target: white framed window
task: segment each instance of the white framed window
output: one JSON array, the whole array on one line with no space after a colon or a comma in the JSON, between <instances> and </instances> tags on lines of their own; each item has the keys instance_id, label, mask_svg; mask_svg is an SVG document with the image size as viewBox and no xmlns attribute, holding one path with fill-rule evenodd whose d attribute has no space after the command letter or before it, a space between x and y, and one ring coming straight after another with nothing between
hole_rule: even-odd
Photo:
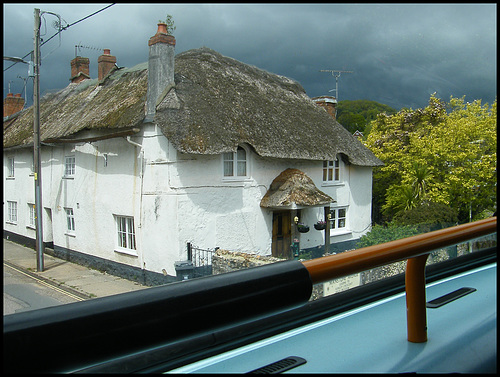
<instances>
[{"instance_id":1,"label":"white framed window","mask_svg":"<svg viewBox=\"0 0 500 377\"><path fill-rule=\"evenodd\" d=\"M9 178L13 178L14 176L14 157L8 157L8 170L7 177Z\"/></svg>"},{"instance_id":2,"label":"white framed window","mask_svg":"<svg viewBox=\"0 0 500 377\"><path fill-rule=\"evenodd\" d=\"M326 183L340 183L341 181L341 163L339 158L337 157L335 160L323 161L323 182Z\"/></svg>"},{"instance_id":3,"label":"white framed window","mask_svg":"<svg viewBox=\"0 0 500 377\"><path fill-rule=\"evenodd\" d=\"M26 204L28 205L28 227L35 228L36 230L36 215L35 204L31 203Z\"/></svg>"},{"instance_id":4,"label":"white framed window","mask_svg":"<svg viewBox=\"0 0 500 377\"><path fill-rule=\"evenodd\" d=\"M331 230L340 231L347 231L347 208L343 207L345 208L338 208L330 209L330 228Z\"/></svg>"},{"instance_id":5,"label":"white framed window","mask_svg":"<svg viewBox=\"0 0 500 377\"><path fill-rule=\"evenodd\" d=\"M73 208L64 208L66 215L66 233L73 234L74 234L75 230L75 224L74 213Z\"/></svg>"},{"instance_id":6,"label":"white framed window","mask_svg":"<svg viewBox=\"0 0 500 377\"><path fill-rule=\"evenodd\" d=\"M223 177L227 179L228 178L246 178L248 175L248 170L247 151L243 147L239 146L236 152L227 152L223 153Z\"/></svg>"},{"instance_id":7,"label":"white framed window","mask_svg":"<svg viewBox=\"0 0 500 377\"><path fill-rule=\"evenodd\" d=\"M8 222L13 224L17 224L17 202L15 201L7 201L8 212L7 216L7 220Z\"/></svg>"},{"instance_id":8,"label":"white framed window","mask_svg":"<svg viewBox=\"0 0 500 377\"><path fill-rule=\"evenodd\" d=\"M75 156L73 155L69 155L71 156L65 156L65 167L64 176L67 177L73 177L75 174Z\"/></svg>"},{"instance_id":9,"label":"white framed window","mask_svg":"<svg viewBox=\"0 0 500 377\"><path fill-rule=\"evenodd\" d=\"M136 250L135 230L134 225L134 218L132 217L115 215L116 228L117 232L117 243L118 249Z\"/></svg>"}]
</instances>

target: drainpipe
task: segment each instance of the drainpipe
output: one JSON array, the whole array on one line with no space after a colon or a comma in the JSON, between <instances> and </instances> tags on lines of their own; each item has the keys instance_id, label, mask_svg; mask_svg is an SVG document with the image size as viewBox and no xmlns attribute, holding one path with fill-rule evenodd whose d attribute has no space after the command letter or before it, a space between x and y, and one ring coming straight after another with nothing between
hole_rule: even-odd
<instances>
[{"instance_id":1,"label":"drainpipe","mask_svg":"<svg viewBox=\"0 0 500 377\"><path fill-rule=\"evenodd\" d=\"M140 170L139 174L140 180L140 189L139 198L140 202L139 207L139 224L138 226L141 230L140 235L141 233L141 241L140 239L141 250L139 254L140 262L141 269L145 270L142 248L142 210L143 204L142 206L143 178L144 154L144 149L142 145L136 142L132 141L130 136L127 136L126 139L127 142L132 145L140 148L140 151L138 157L140 161Z\"/></svg>"}]
</instances>

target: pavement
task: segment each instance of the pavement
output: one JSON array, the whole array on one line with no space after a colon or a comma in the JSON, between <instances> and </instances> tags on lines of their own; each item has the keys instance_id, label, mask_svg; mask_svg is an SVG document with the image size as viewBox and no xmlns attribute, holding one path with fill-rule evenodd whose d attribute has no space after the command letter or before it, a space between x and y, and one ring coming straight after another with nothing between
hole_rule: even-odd
<instances>
[{"instance_id":1,"label":"pavement","mask_svg":"<svg viewBox=\"0 0 500 377\"><path fill-rule=\"evenodd\" d=\"M44 266L43 271L37 272L37 259L35 250L21 245L5 239L3 241L3 256L4 264L34 278L59 289L61 289L83 300L88 299L107 296L144 289L149 287L135 282L102 272L45 254L44 255Z\"/></svg>"}]
</instances>

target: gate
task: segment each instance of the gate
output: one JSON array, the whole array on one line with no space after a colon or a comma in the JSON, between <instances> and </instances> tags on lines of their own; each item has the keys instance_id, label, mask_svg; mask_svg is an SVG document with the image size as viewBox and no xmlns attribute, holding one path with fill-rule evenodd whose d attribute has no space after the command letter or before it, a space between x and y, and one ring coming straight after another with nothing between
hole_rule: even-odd
<instances>
[{"instance_id":1,"label":"gate","mask_svg":"<svg viewBox=\"0 0 500 377\"><path fill-rule=\"evenodd\" d=\"M213 254L217 249L213 250L197 248L190 243L187 243L187 248L188 260L192 262L193 266L193 277L198 277L203 276L212 275L212 260Z\"/></svg>"}]
</instances>

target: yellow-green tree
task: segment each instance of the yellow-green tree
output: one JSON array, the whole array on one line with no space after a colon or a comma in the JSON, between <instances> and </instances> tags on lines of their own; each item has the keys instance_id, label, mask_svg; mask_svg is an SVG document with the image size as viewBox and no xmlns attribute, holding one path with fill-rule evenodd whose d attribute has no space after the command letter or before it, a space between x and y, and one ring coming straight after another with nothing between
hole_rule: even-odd
<instances>
[{"instance_id":1,"label":"yellow-green tree","mask_svg":"<svg viewBox=\"0 0 500 377\"><path fill-rule=\"evenodd\" d=\"M391 116L380 114L371 125L371 131L365 143L386 165L374 170L374 214L380 213L376 222L389 221L397 212L411 209L428 202L443 203L458 211L460 223L484 217L486 212L496 208L496 101L490 106L478 100L471 103L465 103L463 98L459 99L451 97L448 104L432 95L426 108L414 110L406 108Z\"/></svg>"}]
</instances>

